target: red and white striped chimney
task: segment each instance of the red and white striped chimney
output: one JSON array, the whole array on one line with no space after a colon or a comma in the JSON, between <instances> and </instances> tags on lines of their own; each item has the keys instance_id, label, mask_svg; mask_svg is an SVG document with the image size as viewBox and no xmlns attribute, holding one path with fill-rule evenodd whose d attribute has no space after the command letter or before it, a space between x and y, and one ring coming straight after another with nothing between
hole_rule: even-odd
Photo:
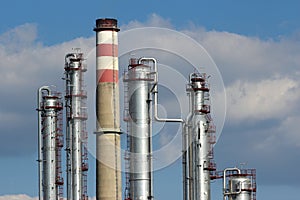
<instances>
[{"instance_id":1,"label":"red and white striped chimney","mask_svg":"<svg viewBox=\"0 0 300 200\"><path fill-rule=\"evenodd\" d=\"M97 82L96 101L97 129L96 134L96 152L97 156L96 167L96 196L97 200L121 200L122 196L121 179L121 168L120 145L120 115L119 94L118 75L119 71L118 62L118 34L117 19L97 19L95 29L97 42L96 57Z\"/></svg>"}]
</instances>

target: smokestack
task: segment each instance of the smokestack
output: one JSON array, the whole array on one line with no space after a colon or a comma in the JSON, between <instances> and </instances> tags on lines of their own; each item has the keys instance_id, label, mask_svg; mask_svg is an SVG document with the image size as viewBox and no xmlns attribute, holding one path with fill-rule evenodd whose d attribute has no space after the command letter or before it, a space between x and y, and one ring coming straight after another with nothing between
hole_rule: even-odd
<instances>
[{"instance_id":1,"label":"smokestack","mask_svg":"<svg viewBox=\"0 0 300 200\"><path fill-rule=\"evenodd\" d=\"M96 165L96 196L97 200L122 200L121 176L120 139L120 118L119 97L118 74L118 36L117 19L96 19L96 27L93 29L96 33L96 78L97 83L96 96L96 114L97 118L96 137L96 154L97 158Z\"/></svg>"}]
</instances>

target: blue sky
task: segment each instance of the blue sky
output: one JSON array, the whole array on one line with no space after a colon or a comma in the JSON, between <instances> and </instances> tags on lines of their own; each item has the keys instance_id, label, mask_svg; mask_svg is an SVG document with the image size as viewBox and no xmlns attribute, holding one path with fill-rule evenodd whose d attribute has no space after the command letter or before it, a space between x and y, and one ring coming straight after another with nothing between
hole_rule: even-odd
<instances>
[{"instance_id":1,"label":"blue sky","mask_svg":"<svg viewBox=\"0 0 300 200\"><path fill-rule=\"evenodd\" d=\"M215 0L209 1L171 1L167 0L163 2L157 0L145 1L138 1L134 0L121 2L113 0L111 1L96 1L90 0L85 2L81 1L48 1L28 0L24 1L14 0L9 1L2 1L1 12L1 17L6 20L1 23L0 28L2 32L19 25L30 22L38 24L39 34L39 40L46 44L52 44L76 38L89 36L93 34L90 27L94 25L95 18L100 17L114 17L118 19L121 24L127 23L134 20L145 21L152 13L156 13L162 17L169 20L178 28L186 27L190 23L209 29L232 32L245 35L256 36L263 38L276 38L281 35L291 34L299 28L299 16L298 12L299 4L298 0L278 1L280 0L263 2L257 0L249 1L241 1L233 0L219 1Z\"/></svg>"},{"instance_id":2,"label":"blue sky","mask_svg":"<svg viewBox=\"0 0 300 200\"><path fill-rule=\"evenodd\" d=\"M95 45L93 28L97 17L113 17L117 19L122 30L144 26L153 26L170 28L185 33L205 47L219 68L224 81L227 94L227 116L222 134L215 148L215 159L220 169L237 165L241 162L247 162L248 167L257 168L258 199L296 199L299 188L299 174L297 170L300 166L299 154L300 146L300 117L299 112L300 90L300 2L295 0L279 1L239 1L235 0L217 1L159 1L155 0L145 1L75 1L2 0L0 14L2 21L0 25L0 89L1 93L0 122L0 156L1 164L0 171L0 198L7 199L1 196L11 194L25 194L32 197L37 196L37 184L36 141L37 123L35 110L36 104L36 89L42 85L49 84L62 85L64 55L73 47L81 46L86 53ZM155 173L154 188L158 199L181 199L181 177L180 160ZM89 190L90 196L95 196L94 158L90 157ZM214 199L221 198L221 191L213 190ZM86 83L93 85L92 80Z\"/></svg>"}]
</instances>

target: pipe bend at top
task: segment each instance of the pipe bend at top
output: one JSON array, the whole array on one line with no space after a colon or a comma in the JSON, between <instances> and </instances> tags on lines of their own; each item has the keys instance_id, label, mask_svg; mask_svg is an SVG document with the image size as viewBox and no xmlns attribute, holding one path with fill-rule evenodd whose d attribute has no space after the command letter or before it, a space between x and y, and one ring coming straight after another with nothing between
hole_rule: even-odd
<instances>
[{"instance_id":1,"label":"pipe bend at top","mask_svg":"<svg viewBox=\"0 0 300 200\"><path fill-rule=\"evenodd\" d=\"M154 117L155 121L162 122L177 122L182 123L185 121L182 119L176 119L164 118L160 118L158 115L158 105L157 107L158 101L158 91L157 87L158 79L157 62L158 61L154 58L148 57L143 57L138 60L139 65L140 63L141 65L143 61L152 61L153 63L154 72L155 76L153 88L152 92L154 96Z\"/></svg>"}]
</instances>

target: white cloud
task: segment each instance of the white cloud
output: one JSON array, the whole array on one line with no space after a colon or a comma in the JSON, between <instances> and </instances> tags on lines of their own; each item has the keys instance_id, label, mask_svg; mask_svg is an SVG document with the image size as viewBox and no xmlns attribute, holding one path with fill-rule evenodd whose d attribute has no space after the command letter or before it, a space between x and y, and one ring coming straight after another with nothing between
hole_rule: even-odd
<instances>
[{"instance_id":1,"label":"white cloud","mask_svg":"<svg viewBox=\"0 0 300 200\"><path fill-rule=\"evenodd\" d=\"M261 80L252 82L239 80L235 82L231 85L227 87L228 111L228 116L231 122L236 124L242 122L246 120L257 120L278 119L282 119L287 117L292 111L298 107L297 103L300 99L300 83L290 78L284 77L277 77L273 78Z\"/></svg>"},{"instance_id":2,"label":"white cloud","mask_svg":"<svg viewBox=\"0 0 300 200\"><path fill-rule=\"evenodd\" d=\"M32 150L35 143L35 132L33 129L36 124L35 118L36 98L36 92L39 87L45 85L57 85L58 91L64 91L64 82L60 79L63 77L64 59L65 54L70 52L73 48L80 47L85 54L90 51L95 47L93 38L79 38L63 43L50 46L46 46L37 41L37 26L34 24L24 24L4 33L0 34L0 81L1 101L0 118L2 123L0 125L2 131L1 136L6 137L14 135L12 138L20 138L20 141L27 137L33 143L29 144L24 144L24 148ZM9 152L14 155L17 152L28 152L22 148L13 152L7 150L13 141L1 140L1 152ZM24 127L25 124L30 125ZM19 124L19 126L14 125Z\"/></svg>"},{"instance_id":3,"label":"white cloud","mask_svg":"<svg viewBox=\"0 0 300 200\"><path fill-rule=\"evenodd\" d=\"M253 145L249 151L258 148L265 150L269 147L280 149L289 149L290 145L299 148L299 125L300 115L294 110L299 109L300 89L299 77L300 73L300 51L299 38L283 38L277 41L271 40L262 40L257 38L225 32L211 31L196 27L185 32L206 48L217 64L223 76L227 87L228 107L228 117L235 128L240 128L239 135L246 135L245 131L252 131L243 129L244 122L251 120L257 123L252 137L263 136L257 144L258 146ZM63 92L64 82L60 79L63 75L64 55L69 52L75 47L81 47L84 53L88 53L94 48L95 38L80 38L51 46L46 46L37 40L37 26L33 24L25 24L0 35L0 81L1 101L0 118L2 123L11 121L11 126L15 126L15 120L23 119L29 124L10 134L18 134L26 136L36 134L28 128L35 127L36 123L31 115L35 115L34 109L36 104L36 89L43 85L58 84ZM152 15L146 23L135 21L121 27L123 31L135 27L154 26L172 28L171 22L156 15ZM88 66L89 79L87 82L89 89L90 98L93 99L94 91L93 79L94 75L93 66ZM260 127L259 122L265 120L277 120L281 122L272 124L267 131ZM246 153L235 151L244 144L237 142L231 146L235 148L234 153ZM214 102L219 105L212 105L214 111L222 103L218 97ZM13 142L6 140L0 144L2 149ZM162 144L167 144L171 138L162 137ZM170 147L170 151L174 148L180 148L180 142ZM165 44L171 44L179 41L173 40L164 41ZM22 195L21 199L37 199ZM182 45L186 52L190 52L190 48ZM188 55L197 56L197 52L192 52ZM288 151L288 155L295 155L295 152ZM177 99L185 98L184 94ZM92 115L94 115L94 111L90 108ZM252 164L259 167L259 163ZM0 199L9 199L2 196ZM157 43L162 42L158 38ZM247 142L253 138L249 137ZM264 150L259 152L263 154Z\"/></svg>"},{"instance_id":4,"label":"white cloud","mask_svg":"<svg viewBox=\"0 0 300 200\"><path fill-rule=\"evenodd\" d=\"M126 31L124 30L129 30L134 28L149 27L158 27L171 28L169 29L173 28L173 26L169 19L165 19L156 14L151 14L146 22L141 22L136 20L132 21L131 21L127 24L121 26L121 30Z\"/></svg>"},{"instance_id":5,"label":"white cloud","mask_svg":"<svg viewBox=\"0 0 300 200\"><path fill-rule=\"evenodd\" d=\"M222 73L225 83L229 83L237 79L250 80L248 81L264 79L264 78L279 74L290 75L296 72L299 72L300 60L299 51L300 53L299 38L283 38L277 41L271 39L267 40L262 40L255 37L250 37L233 33L213 31L207 31L202 28L195 28L184 32L192 37L205 47L214 59Z\"/></svg>"},{"instance_id":6,"label":"white cloud","mask_svg":"<svg viewBox=\"0 0 300 200\"><path fill-rule=\"evenodd\" d=\"M20 195L8 195L0 196L0 200L38 200L38 197L31 197L27 195L23 194L18 194Z\"/></svg>"},{"instance_id":7,"label":"white cloud","mask_svg":"<svg viewBox=\"0 0 300 200\"><path fill-rule=\"evenodd\" d=\"M64 60L65 54L73 50L72 48L80 47L85 54L94 48L94 43L93 38L78 38L74 40L51 46L45 46L41 43L37 41L37 28L35 24L26 24L17 27L0 35L0 90L5 94L11 94L19 96L22 95L33 95L29 91L36 89L43 84L51 84L62 83L60 78L63 76Z\"/></svg>"},{"instance_id":8,"label":"white cloud","mask_svg":"<svg viewBox=\"0 0 300 200\"><path fill-rule=\"evenodd\" d=\"M21 25L10 30L4 33L0 36L0 40L1 50L5 45L5 51L10 52L18 52L23 50L26 48L30 48L32 44L37 38L37 25L35 24L26 23L26 24Z\"/></svg>"},{"instance_id":9,"label":"white cloud","mask_svg":"<svg viewBox=\"0 0 300 200\"><path fill-rule=\"evenodd\" d=\"M274 154L274 152L280 151L285 152L286 149L299 149L300 147L300 136L299 132L300 126L299 122L300 120L300 116L288 116L288 117L284 119L279 123L278 127L274 128L268 131L272 134L268 134L264 133L261 135L265 135L255 144L254 143L253 149L260 152L263 151L266 153ZM293 154L293 152L290 153Z\"/></svg>"}]
</instances>

